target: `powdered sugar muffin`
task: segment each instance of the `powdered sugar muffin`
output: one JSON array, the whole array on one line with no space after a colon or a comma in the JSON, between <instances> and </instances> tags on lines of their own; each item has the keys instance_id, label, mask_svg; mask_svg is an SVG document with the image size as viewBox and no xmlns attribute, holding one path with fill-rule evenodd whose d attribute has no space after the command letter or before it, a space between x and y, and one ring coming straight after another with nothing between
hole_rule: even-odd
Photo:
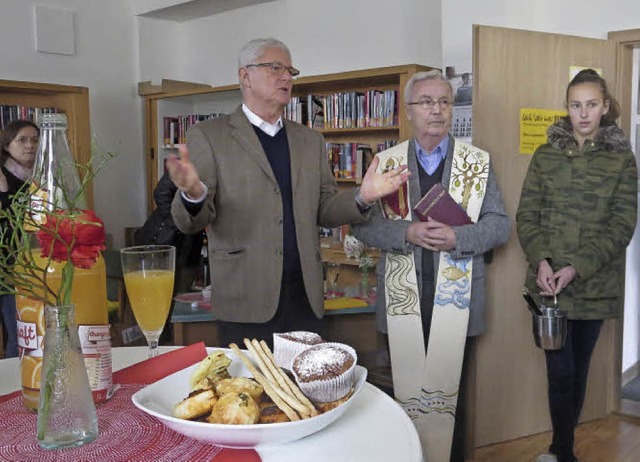
<instances>
[{"instance_id":1,"label":"powdered sugar muffin","mask_svg":"<svg viewBox=\"0 0 640 462\"><path fill-rule=\"evenodd\" d=\"M315 345L325 343L319 334L305 331L294 331L283 333L273 333L274 358L278 366L286 369L291 370L292 361L299 353Z\"/></svg>"},{"instance_id":2,"label":"powdered sugar muffin","mask_svg":"<svg viewBox=\"0 0 640 462\"><path fill-rule=\"evenodd\" d=\"M347 345L339 343L324 343L309 348L298 354L294 359L292 365L292 370L297 383L301 390L312 402L326 402L335 401L347 395L353 386L355 369L357 358L355 350Z\"/></svg>"}]
</instances>

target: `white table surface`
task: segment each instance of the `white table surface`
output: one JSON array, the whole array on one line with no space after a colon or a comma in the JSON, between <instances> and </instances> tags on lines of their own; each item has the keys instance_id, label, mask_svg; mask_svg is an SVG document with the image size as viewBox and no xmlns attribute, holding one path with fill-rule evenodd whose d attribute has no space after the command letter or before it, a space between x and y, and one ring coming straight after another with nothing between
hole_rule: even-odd
<instances>
[{"instance_id":1,"label":"white table surface","mask_svg":"<svg viewBox=\"0 0 640 462\"><path fill-rule=\"evenodd\" d=\"M303 439L281 446L256 449L264 462L299 462L303 460L311 462L366 462L385 461L419 462L423 461L419 438L411 421L401 407L387 395L367 382L345 414L330 426ZM16 358L0 360L0 395L20 389L19 363ZM124 347L113 349L113 370L118 370L145 359L147 354L147 347ZM160 347L160 353L167 351L176 347Z\"/></svg>"}]
</instances>

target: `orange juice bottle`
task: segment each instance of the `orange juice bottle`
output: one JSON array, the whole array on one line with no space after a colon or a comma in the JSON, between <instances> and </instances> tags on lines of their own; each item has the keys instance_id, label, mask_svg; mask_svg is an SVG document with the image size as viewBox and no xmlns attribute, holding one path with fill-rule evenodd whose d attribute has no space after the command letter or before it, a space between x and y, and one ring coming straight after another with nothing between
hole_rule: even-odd
<instances>
[{"instance_id":1,"label":"orange juice bottle","mask_svg":"<svg viewBox=\"0 0 640 462\"><path fill-rule=\"evenodd\" d=\"M90 269L74 268L74 275L71 298L71 302L75 305L76 316L82 350L95 403L104 402L112 385L111 348L106 289L106 273L104 259L100 255L98 260ZM25 295L19 294L16 298L18 317L18 343L21 350L21 367L23 399L28 408L37 409L40 389L40 374L42 365L44 328L44 303L32 299ZM62 263L51 262L47 270L47 284L52 290L57 291L61 282ZM39 255L40 249L34 249L34 261L42 268L46 267L48 261Z\"/></svg>"},{"instance_id":2,"label":"orange juice bottle","mask_svg":"<svg viewBox=\"0 0 640 462\"><path fill-rule=\"evenodd\" d=\"M25 224L25 231L34 231L47 220L46 211L75 208L86 209L77 170L66 137L67 120L65 114L42 114L40 121L40 138L34 166L34 173L32 181L29 218ZM71 301L75 306L75 318L78 326L82 350L95 402L105 401L112 384L111 367L111 347L109 331L106 289L106 273L104 259L99 255L97 261L90 269L74 268ZM20 350L23 397L27 407L37 409L39 396L45 328L43 303L30 298L28 292L19 288L16 299L18 311L18 342ZM41 257L34 233L30 238L31 260L40 276L46 274L46 284L51 291L57 292L61 284L63 264ZM44 298L45 289L42 283L34 278L30 288L50 303L55 303L55 298L49 291ZM14 270L25 272L18 261Z\"/></svg>"}]
</instances>

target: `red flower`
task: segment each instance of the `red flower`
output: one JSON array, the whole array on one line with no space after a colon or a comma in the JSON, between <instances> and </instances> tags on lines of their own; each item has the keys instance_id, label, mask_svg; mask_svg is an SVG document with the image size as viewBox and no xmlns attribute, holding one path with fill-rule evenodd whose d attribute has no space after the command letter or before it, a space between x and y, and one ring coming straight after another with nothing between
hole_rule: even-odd
<instances>
[{"instance_id":1,"label":"red flower","mask_svg":"<svg viewBox=\"0 0 640 462\"><path fill-rule=\"evenodd\" d=\"M64 263L70 260L75 267L88 269L96 262L100 251L106 249L105 243L106 237L103 223L92 210L56 210L53 214L47 215L47 220L42 229L38 230L37 237L42 250L41 254L42 258L50 258L55 261Z\"/></svg>"}]
</instances>

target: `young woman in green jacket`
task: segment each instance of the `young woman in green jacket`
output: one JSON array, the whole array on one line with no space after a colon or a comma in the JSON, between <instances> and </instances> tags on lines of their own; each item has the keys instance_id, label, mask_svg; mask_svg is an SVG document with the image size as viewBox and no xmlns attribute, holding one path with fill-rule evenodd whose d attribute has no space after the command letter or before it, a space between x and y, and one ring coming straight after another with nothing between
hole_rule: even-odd
<instances>
[{"instance_id":1,"label":"young woman in green jacket","mask_svg":"<svg viewBox=\"0 0 640 462\"><path fill-rule=\"evenodd\" d=\"M637 202L637 173L635 160L628 137L614 123L619 115L619 105L609 93L605 80L591 68L578 73L568 85L566 96L568 115L551 126L547 132L548 142L537 149L533 156L524 182L516 218L519 239L529 264L526 282L527 289L541 302L544 297L557 297L558 308L568 313L567 343L560 350L546 351L549 405L554 437L548 452L537 457L537 462L572 462L577 460L573 452L574 434L584 399L590 360L604 319L618 317L622 314L624 296L625 250L635 230Z\"/></svg>"}]
</instances>

